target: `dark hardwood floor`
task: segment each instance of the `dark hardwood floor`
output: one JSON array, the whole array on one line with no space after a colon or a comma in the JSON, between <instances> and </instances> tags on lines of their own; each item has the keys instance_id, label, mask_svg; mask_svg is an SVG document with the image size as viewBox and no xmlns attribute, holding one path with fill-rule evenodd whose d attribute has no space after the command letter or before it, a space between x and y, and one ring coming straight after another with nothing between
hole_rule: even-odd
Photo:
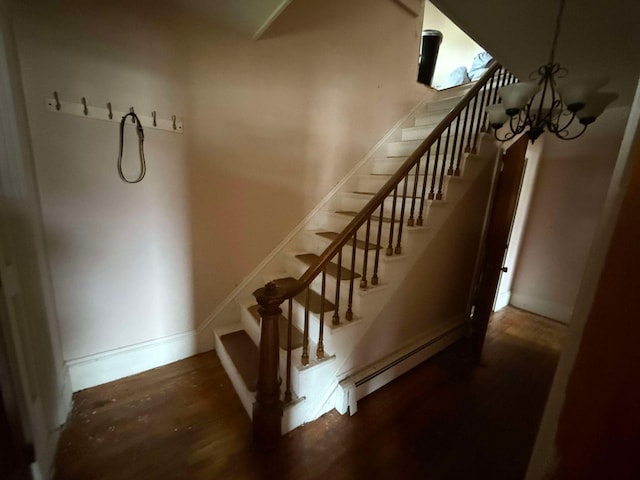
<instances>
[{"instance_id":1,"label":"dark hardwood floor","mask_svg":"<svg viewBox=\"0 0 640 480\"><path fill-rule=\"evenodd\" d=\"M131 377L75 393L73 411L61 436L55 464L57 479L315 479L523 479L565 332L565 326L509 307L492 316L481 366L470 364L462 344L454 345L358 403L359 411L354 417L342 416L333 411L283 437L279 450L268 455L255 452L251 446L251 425L215 353L207 353Z\"/></svg>"}]
</instances>

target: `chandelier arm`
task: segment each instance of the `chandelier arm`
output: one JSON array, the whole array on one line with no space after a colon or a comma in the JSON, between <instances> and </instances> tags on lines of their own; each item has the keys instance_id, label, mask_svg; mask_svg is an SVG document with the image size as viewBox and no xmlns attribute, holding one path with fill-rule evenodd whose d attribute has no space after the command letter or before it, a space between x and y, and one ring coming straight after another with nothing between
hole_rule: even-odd
<instances>
[{"instance_id":1,"label":"chandelier arm","mask_svg":"<svg viewBox=\"0 0 640 480\"><path fill-rule=\"evenodd\" d=\"M576 117L576 112L572 112L572 113L569 120L566 122L564 126L561 127L560 128L558 124L557 131L562 131L567 130L569 126L573 123Z\"/></svg>"},{"instance_id":2,"label":"chandelier arm","mask_svg":"<svg viewBox=\"0 0 640 480\"><path fill-rule=\"evenodd\" d=\"M498 129L495 129L494 127L494 136L498 141L503 142L507 141L513 138L515 135L512 131L510 136L509 133L510 132L506 132L503 138L500 138L498 135Z\"/></svg>"},{"instance_id":3,"label":"chandelier arm","mask_svg":"<svg viewBox=\"0 0 640 480\"><path fill-rule=\"evenodd\" d=\"M526 128L527 122L527 116L522 109L518 114L511 117L509 123L510 130L514 134L510 138L521 133ZM517 122L514 127L514 120L518 121Z\"/></svg>"},{"instance_id":4,"label":"chandelier arm","mask_svg":"<svg viewBox=\"0 0 640 480\"><path fill-rule=\"evenodd\" d=\"M553 132L559 139L566 140L572 140L577 138L584 134L587 128L587 125L583 124L582 123L582 128L580 132L575 135L571 136L562 135L562 131L560 132ZM567 132L569 131L565 130L563 131L569 133Z\"/></svg>"}]
</instances>

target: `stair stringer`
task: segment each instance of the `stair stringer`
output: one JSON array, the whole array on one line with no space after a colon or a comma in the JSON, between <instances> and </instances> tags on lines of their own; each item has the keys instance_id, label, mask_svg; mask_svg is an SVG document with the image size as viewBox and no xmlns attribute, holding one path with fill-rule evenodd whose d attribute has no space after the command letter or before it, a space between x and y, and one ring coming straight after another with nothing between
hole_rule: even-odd
<instances>
[{"instance_id":1,"label":"stair stringer","mask_svg":"<svg viewBox=\"0 0 640 480\"><path fill-rule=\"evenodd\" d=\"M470 155L467 160L463 181L457 182L450 191L446 204L440 206L429 214L429 229L422 229L423 241L408 254L406 262L398 262L393 281L385 285L385 289L353 292L357 296L366 296L366 302L359 303L367 308L359 313L359 320L343 328L333 341L331 354L335 355L334 359L322 369L322 378L315 374L308 390L304 381L299 383L298 395L303 396L307 399L296 406L297 411L283 431L287 431L300 425L314 420L335 407L341 399L339 382L357 372L373 365L381 359L412 344L416 337L423 338L425 342L440 335L446 331L465 324L468 318L467 302L473 276L485 211L489 196L498 149L494 143L485 141L480 155ZM408 338L400 339L378 352L376 357L356 358L360 348L368 348L366 338L372 328L383 323L387 319L396 315L389 307L400 292L407 291L416 292L416 283L413 277L418 273L424 280L424 270L430 257L446 258L447 248L434 250L434 243L443 242L443 229L465 222L455 219L462 216L467 220L470 214L462 215L470 206L474 213L473 232L475 236L468 239L472 250L465 260L467 278L466 285L462 290L464 297L460 299L461 310L456 312L434 311L429 316L427 326L410 333ZM430 349L431 356L465 333L467 329L461 329L458 336L450 336L447 342L441 342L438 349ZM294 375L304 374L304 370L296 372L294 367ZM424 291L415 294L419 299ZM437 284L429 281L427 286Z\"/></svg>"}]
</instances>

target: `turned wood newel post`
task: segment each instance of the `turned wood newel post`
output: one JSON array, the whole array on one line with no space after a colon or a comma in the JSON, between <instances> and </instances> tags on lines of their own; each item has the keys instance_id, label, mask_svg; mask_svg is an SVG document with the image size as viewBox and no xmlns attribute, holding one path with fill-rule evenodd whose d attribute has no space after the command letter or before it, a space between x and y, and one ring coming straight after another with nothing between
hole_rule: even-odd
<instances>
[{"instance_id":1,"label":"turned wood newel post","mask_svg":"<svg viewBox=\"0 0 640 480\"><path fill-rule=\"evenodd\" d=\"M256 400L253 406L253 435L254 441L259 448L265 450L275 448L281 436L281 421L283 410L280 394L279 369L279 317L282 312L279 306L284 300L284 290L271 281L264 287L257 290L253 293L260 307L259 312L261 316L261 331L259 351L259 367Z\"/></svg>"}]
</instances>

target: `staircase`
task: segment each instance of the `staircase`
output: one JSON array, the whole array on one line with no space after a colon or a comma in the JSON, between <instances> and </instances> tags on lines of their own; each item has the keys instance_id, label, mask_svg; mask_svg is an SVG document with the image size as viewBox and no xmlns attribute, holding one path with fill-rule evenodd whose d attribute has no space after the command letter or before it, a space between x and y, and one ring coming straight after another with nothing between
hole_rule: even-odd
<instances>
[{"instance_id":1,"label":"staircase","mask_svg":"<svg viewBox=\"0 0 640 480\"><path fill-rule=\"evenodd\" d=\"M441 93L438 100L423 106L393 132L382 146L344 181L340 189L266 262L244 289L235 296L233 310L214 320L215 349L248 414L253 417L255 439L264 444L336 407L341 413L357 411L357 400L469 333L469 299L477 260L484 215L498 149L485 132L486 116L483 109L495 99L495 88L515 80L496 64L472 87ZM449 256L452 268L434 267L434 263ZM426 302L422 310L411 306L422 299Z\"/></svg>"}]
</instances>

